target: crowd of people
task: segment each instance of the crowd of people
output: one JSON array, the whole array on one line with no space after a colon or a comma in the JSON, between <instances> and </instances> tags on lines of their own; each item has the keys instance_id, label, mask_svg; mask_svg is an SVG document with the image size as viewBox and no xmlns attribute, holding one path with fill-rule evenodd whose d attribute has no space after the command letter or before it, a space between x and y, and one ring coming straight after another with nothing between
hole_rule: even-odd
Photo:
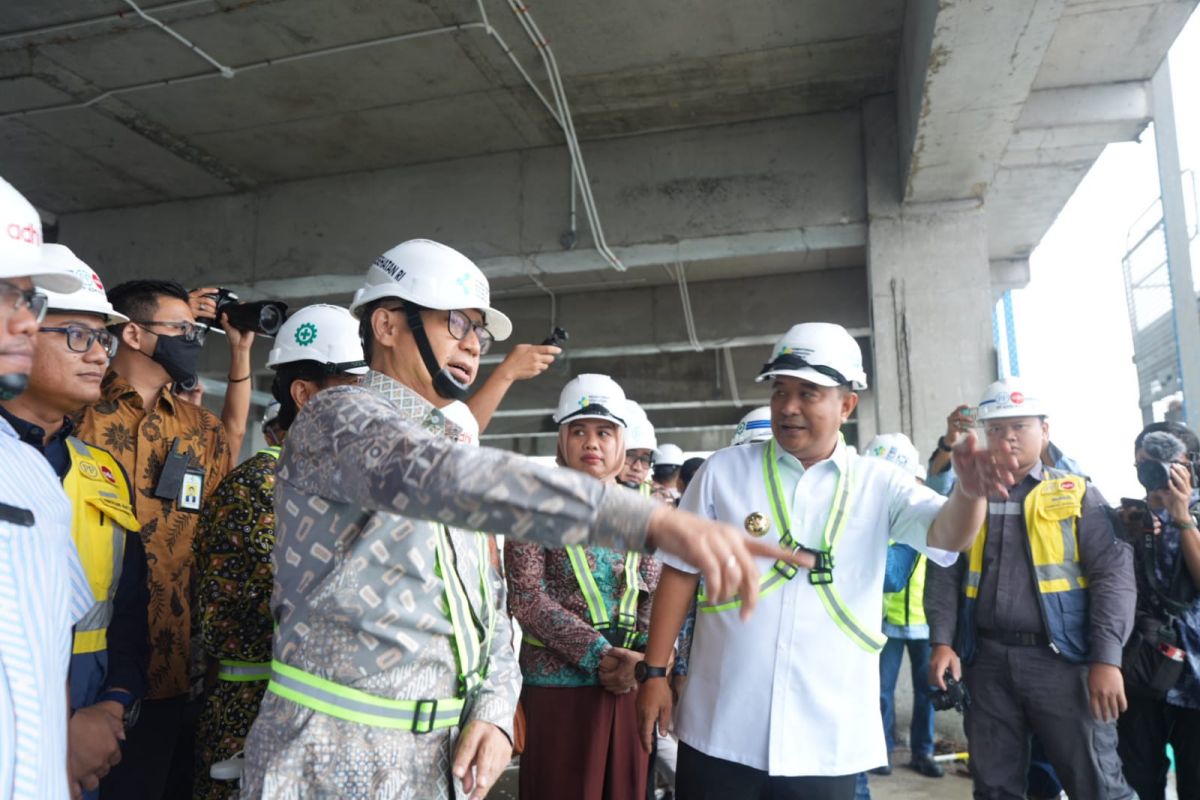
<instances>
[{"instance_id":1,"label":"crowd of people","mask_svg":"<svg viewBox=\"0 0 1200 800\"><path fill-rule=\"evenodd\" d=\"M964 715L975 798L1162 798L1173 748L1180 798L1200 798L1200 521L1197 436L1178 422L1150 425L1132 446L1146 496L1112 506L1049 437L1048 399L1011 379L986 387L977 406L957 405L926 463L904 433L881 434L858 450L842 434L868 384L859 343L838 324L799 321L778 340L758 376L772 399L731 427L731 444L702 459L658 438L647 414L613 375L577 374L560 388L554 466L478 444L515 381L543 380L560 347L518 343L473 393L482 355L514 333L510 319L492 305L487 277L463 254L430 240L407 240L374 259L348 308L320 303L297 309L277 331L268 359L274 402L261 423L266 446L238 464L249 416L252 338L222 318L213 291L149 277L105 289L99 274L62 245L43 243L37 211L8 183L0 185L0 677L0 798L483 798L519 752L521 798L841 800L870 797L869 773L889 774L897 744L894 690L907 652L914 690L909 767L934 780L944 773L935 753L934 706L956 705ZM220 417L196 402L207 318L224 329L230 350L229 385Z\"/></svg>"}]
</instances>

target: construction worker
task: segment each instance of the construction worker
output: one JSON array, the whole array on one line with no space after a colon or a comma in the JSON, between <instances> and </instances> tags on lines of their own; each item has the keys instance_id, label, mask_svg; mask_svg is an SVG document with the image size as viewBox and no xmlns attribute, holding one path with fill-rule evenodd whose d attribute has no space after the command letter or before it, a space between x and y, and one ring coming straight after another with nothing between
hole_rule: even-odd
<instances>
[{"instance_id":1,"label":"construction worker","mask_svg":"<svg viewBox=\"0 0 1200 800\"><path fill-rule=\"evenodd\" d=\"M895 688L905 650L909 657L913 690L912 716L909 731L910 767L926 777L941 778L945 771L934 759L934 710L931 700L933 693L929 683L929 634L923 606L923 595L927 560L924 555L914 554L906 545L892 545L889 549L889 561L901 561L900 572L894 579L904 587L891 592L885 584L883 611L883 634L887 639L880 656L880 702L889 760L887 767L874 770L877 774L890 774L892 753L895 748ZM896 465L917 481L923 481L925 470L914 445L903 433L877 435L864 447L863 456L883 459Z\"/></svg>"},{"instance_id":2,"label":"construction worker","mask_svg":"<svg viewBox=\"0 0 1200 800\"><path fill-rule=\"evenodd\" d=\"M678 499L680 495L679 472L685 460L684 452L679 446L671 443L664 443L658 449L652 475L652 484L654 489L665 493L673 502Z\"/></svg>"},{"instance_id":3,"label":"construction worker","mask_svg":"<svg viewBox=\"0 0 1200 800\"><path fill-rule=\"evenodd\" d=\"M280 407L279 401L273 400L265 407L260 426L261 431L268 446L280 446L285 438L278 422L278 415Z\"/></svg>"},{"instance_id":4,"label":"construction worker","mask_svg":"<svg viewBox=\"0 0 1200 800\"><path fill-rule=\"evenodd\" d=\"M506 546L510 611L525 632L520 661L524 684L521 700L526 720L526 748L521 758L520 793L524 799L575 797L603 800L641 800L645 797L650 758L637 741L634 668L642 659L651 600L661 569L656 560L636 552L623 552L612 548L573 546L563 550L510 541ZM627 403L621 387L607 375L583 374L566 383L553 418L559 429L556 459L559 465L611 483L624 466Z\"/></svg>"},{"instance_id":5,"label":"construction worker","mask_svg":"<svg viewBox=\"0 0 1200 800\"><path fill-rule=\"evenodd\" d=\"M815 566L806 571L765 564L759 611L746 625L735 624L737 602L713 601L702 588L686 683L679 701L676 730L680 743L676 786L679 798L853 798L857 773L887 763L878 709L878 654L884 643L878 624L888 540L903 542L945 562L969 545L986 512L985 494L1008 480L1009 460L1002 446L983 452L970 438L954 452L961 480L948 501L879 459L862 458L849 452L840 432L867 383L858 344L843 327L825 322L795 325L773 349L757 380L772 382L772 440L714 452L690 484L680 508L741 525L747 538L772 537L790 548L817 554ZM669 555L655 599L638 700L643 742L648 749L655 725L664 730L671 719L672 699L665 676L672 647L700 581L691 568ZM797 731L818 732L798 742Z\"/></svg>"},{"instance_id":6,"label":"construction worker","mask_svg":"<svg viewBox=\"0 0 1200 800\"><path fill-rule=\"evenodd\" d=\"M459 429L439 409L465 396L492 341L508 337L512 323L490 305L488 280L468 258L448 247L422 239L399 244L374 261L352 305L371 369L359 385L329 388L310 400L290 429L277 468L273 663L271 681L247 742L243 796L280 798L398 796L438 798L458 791L482 799L509 760L520 670L509 648L492 646L510 638L502 585L477 529L548 545L600 544L628 551L658 547L702 564L720 594L753 589L758 579L750 548L738 547L736 531L675 512L577 472L543 467L519 455L456 445Z\"/></svg>"},{"instance_id":7,"label":"construction worker","mask_svg":"<svg viewBox=\"0 0 1200 800\"><path fill-rule=\"evenodd\" d=\"M272 621L269 605L273 583L270 556L275 540L274 476L281 446L276 444L263 449L228 474L204 503L195 544L200 640L217 681L211 682L198 727L194 798L230 798L238 794L234 782L211 779L211 766L241 753L270 676ZM311 305L294 312L279 329L266 365L276 372L272 392L277 401L277 428L283 437L298 412L313 395L327 387L355 382L367 370L358 336L358 323L345 308L329 305Z\"/></svg>"},{"instance_id":8,"label":"construction worker","mask_svg":"<svg viewBox=\"0 0 1200 800\"><path fill-rule=\"evenodd\" d=\"M625 413L627 426L624 432L625 456L622 468L617 477L618 482L627 487L638 491L644 496L649 497L652 492L651 475L657 454L657 437L653 426L641 405L631 399L627 399Z\"/></svg>"},{"instance_id":9,"label":"construction worker","mask_svg":"<svg viewBox=\"0 0 1200 800\"><path fill-rule=\"evenodd\" d=\"M120 745L128 723L136 719L137 705L145 691L149 642L147 611L149 600L146 557L140 538L128 476L108 451L76 438L71 416L100 398L100 384L118 340L105 326L125 321L109 304L99 277L63 245L43 244L46 257L80 279L81 287L68 295L46 290L48 310L37 335L34 365L26 392L0 404L0 412L26 443L40 451L62 481L72 504L72 535L96 602L86 617L75 625L70 674L69 751L73 775L88 786L88 797L96 797L96 782L121 758Z\"/></svg>"},{"instance_id":10,"label":"construction worker","mask_svg":"<svg viewBox=\"0 0 1200 800\"><path fill-rule=\"evenodd\" d=\"M765 441L771 438L771 411L769 406L764 406L753 409L740 420L735 429L731 442L732 446L742 445L754 442Z\"/></svg>"},{"instance_id":11,"label":"construction worker","mask_svg":"<svg viewBox=\"0 0 1200 800\"><path fill-rule=\"evenodd\" d=\"M1102 496L1084 477L1045 466L1042 457L1049 439L1046 403L1034 390L999 380L986 389L977 411L990 448L1008 448L1018 461L1006 497L991 497L986 521L967 556L961 557L951 570L928 570L924 597L932 645L930 681L944 689L946 672L964 681L972 700L964 715L976 798L1025 798L1031 735L1036 735L1069 796L1113 800L1134 796L1121 774L1115 722L1126 703L1121 668L1121 650L1132 629L1136 592L1130 547L1116 537Z\"/></svg>"},{"instance_id":12,"label":"construction worker","mask_svg":"<svg viewBox=\"0 0 1200 800\"><path fill-rule=\"evenodd\" d=\"M67 776L68 668L71 652L71 627L91 610L95 599L71 537L71 506L58 477L42 455L21 440L8 419L0 418L0 639L0 719L0 791L8 798L60 798L80 793L80 775ZM0 401L12 401L26 389L34 364L35 336L46 311L47 296L37 289L69 293L81 287L79 279L46 260L42 247L42 229L38 212L13 186L0 178ZM86 779L88 786L95 786L95 775Z\"/></svg>"}]
</instances>

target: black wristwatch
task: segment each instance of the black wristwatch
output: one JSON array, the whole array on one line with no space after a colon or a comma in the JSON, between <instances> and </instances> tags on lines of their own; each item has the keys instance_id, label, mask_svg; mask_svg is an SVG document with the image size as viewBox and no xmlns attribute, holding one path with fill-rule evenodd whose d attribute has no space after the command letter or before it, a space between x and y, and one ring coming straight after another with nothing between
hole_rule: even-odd
<instances>
[{"instance_id":1,"label":"black wristwatch","mask_svg":"<svg viewBox=\"0 0 1200 800\"><path fill-rule=\"evenodd\" d=\"M636 663L634 670L634 674L635 678L638 683L645 683L648 679L657 678L666 678L668 672L667 667L657 667L649 666L643 661Z\"/></svg>"},{"instance_id":2,"label":"black wristwatch","mask_svg":"<svg viewBox=\"0 0 1200 800\"><path fill-rule=\"evenodd\" d=\"M952 452L953 448L946 443L944 435L939 437L937 443L937 447L940 451L948 453Z\"/></svg>"},{"instance_id":3,"label":"black wristwatch","mask_svg":"<svg viewBox=\"0 0 1200 800\"><path fill-rule=\"evenodd\" d=\"M140 699L136 699L130 691L118 689L114 690L110 689L99 695L96 702L110 701L119 703L124 708L123 721L126 729L132 728L136 723L140 714Z\"/></svg>"}]
</instances>

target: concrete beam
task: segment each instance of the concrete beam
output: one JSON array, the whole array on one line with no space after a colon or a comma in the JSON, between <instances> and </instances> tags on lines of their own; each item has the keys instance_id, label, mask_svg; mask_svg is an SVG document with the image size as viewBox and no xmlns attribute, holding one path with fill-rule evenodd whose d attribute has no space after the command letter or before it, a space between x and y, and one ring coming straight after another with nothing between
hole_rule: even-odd
<instances>
[{"instance_id":1,"label":"concrete beam","mask_svg":"<svg viewBox=\"0 0 1200 800\"><path fill-rule=\"evenodd\" d=\"M993 299L998 299L1006 291L1025 288L1030 280L1030 264L1027 258L992 260L989 266Z\"/></svg>"},{"instance_id":2,"label":"concrete beam","mask_svg":"<svg viewBox=\"0 0 1200 800\"><path fill-rule=\"evenodd\" d=\"M901 54L899 99L900 157L904 172L903 195L906 201L924 202L984 196L1011 135L1066 2L1062 0L1012 0L1002 3L967 2L943 3L936 0L914 0L908 4Z\"/></svg>"},{"instance_id":3,"label":"concrete beam","mask_svg":"<svg viewBox=\"0 0 1200 800\"><path fill-rule=\"evenodd\" d=\"M559 240L568 223L569 175L565 150L555 147L281 184L242 194L62 216L59 237L95 266L108 283L167 272L191 285L216 282L274 289L286 294L326 294L349 287L325 276L359 275L376 255L403 239L424 236L447 242L483 263L493 275L522 275L535 268L550 271L593 270L598 264L585 228L575 249L565 252ZM618 139L590 144L587 155L595 197L610 245L640 264L862 245L864 214L859 116L849 111ZM315 277L319 281L296 288L263 282Z\"/></svg>"}]
</instances>

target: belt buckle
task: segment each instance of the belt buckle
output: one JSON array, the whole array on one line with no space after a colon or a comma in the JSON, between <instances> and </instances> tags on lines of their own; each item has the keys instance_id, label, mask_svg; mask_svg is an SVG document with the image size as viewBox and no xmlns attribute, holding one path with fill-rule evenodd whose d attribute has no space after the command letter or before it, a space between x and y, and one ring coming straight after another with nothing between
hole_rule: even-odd
<instances>
[{"instance_id":1,"label":"belt buckle","mask_svg":"<svg viewBox=\"0 0 1200 800\"><path fill-rule=\"evenodd\" d=\"M437 713L438 700L433 699L431 700L418 700L414 711L413 724L413 733L421 734L433 732ZM425 710L428 707L427 722Z\"/></svg>"}]
</instances>

